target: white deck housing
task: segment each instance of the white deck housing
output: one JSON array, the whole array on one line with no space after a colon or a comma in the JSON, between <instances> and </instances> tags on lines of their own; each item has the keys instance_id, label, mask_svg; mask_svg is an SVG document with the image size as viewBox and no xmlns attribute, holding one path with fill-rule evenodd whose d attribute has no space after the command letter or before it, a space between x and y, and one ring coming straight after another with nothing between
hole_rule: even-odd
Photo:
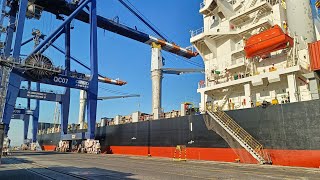
<instances>
[{"instance_id":1,"label":"white deck housing","mask_svg":"<svg viewBox=\"0 0 320 180\"><path fill-rule=\"evenodd\" d=\"M318 87L312 87L319 84L318 77L312 74L310 79L306 74L312 73L310 70L310 62L308 52L305 46L301 46L301 43L310 43L310 40L316 39L316 35L314 25L310 25L310 21L312 22L311 8L309 0L289 1L285 1L288 3L294 2L294 4L286 4L280 0L205 0L200 6L200 12L203 16L204 26L198 30L192 31L190 41L198 51L202 57L205 65L205 80L199 83L198 93L201 93L200 111L205 112L207 102L226 110L249 108L259 105L264 101L283 103L289 103L301 101L306 101L318 98ZM281 50L272 53L271 56L265 59L258 57L247 59L245 53L244 48L246 40L252 36L270 28L275 25L278 25L294 39L295 43L294 47ZM297 23L289 23L294 15L296 21L308 19L308 26L304 27L308 38L304 37L300 27L295 27ZM299 6L304 7L305 11L287 11L287 7L294 7ZM315 80L316 82L310 83L311 80ZM299 35L293 32L298 32L299 29ZM289 13L296 13L293 15Z\"/></svg>"}]
</instances>

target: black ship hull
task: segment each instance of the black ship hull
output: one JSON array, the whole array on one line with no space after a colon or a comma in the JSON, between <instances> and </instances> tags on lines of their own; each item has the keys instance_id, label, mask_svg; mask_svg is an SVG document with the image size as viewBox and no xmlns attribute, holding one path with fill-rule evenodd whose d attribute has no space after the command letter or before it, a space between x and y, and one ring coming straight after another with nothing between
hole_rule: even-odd
<instances>
[{"instance_id":1,"label":"black ship hull","mask_svg":"<svg viewBox=\"0 0 320 180\"><path fill-rule=\"evenodd\" d=\"M187 145L187 158L191 159L221 161L233 162L238 158L241 162L247 154L245 152L239 156L239 151L235 151L236 146L231 148L224 138L213 131L208 129L205 123L205 119L210 117L207 115L195 115L175 118L141 122L102 127L96 128L96 139L100 140L103 152L118 154L147 155L173 158L176 145ZM272 159L273 164L280 165L295 166L314 167L319 168L320 164L320 100L272 106L265 108L258 107L256 108L231 111L225 112L230 116L264 146ZM59 133L38 135L38 140L44 150L52 150L58 144L60 137ZM257 163L253 160L247 158L244 162Z\"/></svg>"}]
</instances>

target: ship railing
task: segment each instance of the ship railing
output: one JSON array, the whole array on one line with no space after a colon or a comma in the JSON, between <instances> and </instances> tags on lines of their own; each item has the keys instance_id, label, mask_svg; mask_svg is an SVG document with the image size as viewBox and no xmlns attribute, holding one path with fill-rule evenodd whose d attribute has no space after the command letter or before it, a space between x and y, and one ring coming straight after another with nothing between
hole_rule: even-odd
<instances>
[{"instance_id":1,"label":"ship railing","mask_svg":"<svg viewBox=\"0 0 320 180\"><path fill-rule=\"evenodd\" d=\"M237 3L237 0L229 0L228 3L231 3L229 4L233 5Z\"/></svg>"},{"instance_id":2,"label":"ship railing","mask_svg":"<svg viewBox=\"0 0 320 180\"><path fill-rule=\"evenodd\" d=\"M211 108L212 106L208 107L207 106L207 110L217 117L218 120L222 122L222 124L224 124L236 137L244 143L248 145L258 154L267 162L264 163L271 163L271 160L268 154L264 149L262 144L261 144L253 137L238 124L229 116L223 111L219 108L215 108L214 110Z\"/></svg>"},{"instance_id":3,"label":"ship railing","mask_svg":"<svg viewBox=\"0 0 320 180\"><path fill-rule=\"evenodd\" d=\"M236 30L235 28L231 28L231 26L229 26L218 24L219 25L211 26L210 27L209 31L215 33L221 33L219 34L223 33L227 33L236 31Z\"/></svg>"},{"instance_id":4,"label":"ship railing","mask_svg":"<svg viewBox=\"0 0 320 180\"><path fill-rule=\"evenodd\" d=\"M205 0L204 1L200 3L200 9L204 8L206 4Z\"/></svg>"},{"instance_id":5,"label":"ship railing","mask_svg":"<svg viewBox=\"0 0 320 180\"><path fill-rule=\"evenodd\" d=\"M229 66L233 66L245 63L245 57L239 57L241 58L232 59L230 64L229 65Z\"/></svg>"},{"instance_id":6,"label":"ship railing","mask_svg":"<svg viewBox=\"0 0 320 180\"><path fill-rule=\"evenodd\" d=\"M190 31L191 35L191 37L194 37L198 35L203 33L204 31L204 27L202 27L196 30L192 30Z\"/></svg>"},{"instance_id":7,"label":"ship railing","mask_svg":"<svg viewBox=\"0 0 320 180\"><path fill-rule=\"evenodd\" d=\"M204 80L202 80L198 82L198 89L205 88L206 86L206 84Z\"/></svg>"},{"instance_id":8,"label":"ship railing","mask_svg":"<svg viewBox=\"0 0 320 180\"><path fill-rule=\"evenodd\" d=\"M273 25L274 19L272 17L268 16L271 12L267 12L258 16L260 16L261 17L256 19L258 20L254 20L254 19L251 21L246 21L237 25L238 26L235 26L234 30L237 31L241 32L242 29L245 29L253 26L257 26L259 22L267 21Z\"/></svg>"},{"instance_id":9,"label":"ship railing","mask_svg":"<svg viewBox=\"0 0 320 180\"><path fill-rule=\"evenodd\" d=\"M223 24L217 24L219 25L209 26L209 27L205 29L204 27L198 28L200 29L192 30L190 31L191 35L191 37L194 37L205 32L205 31L208 32L206 31L213 33L220 33L218 34L225 33L229 33L233 32L237 30L236 28L232 28L231 26L221 25Z\"/></svg>"},{"instance_id":10,"label":"ship railing","mask_svg":"<svg viewBox=\"0 0 320 180\"><path fill-rule=\"evenodd\" d=\"M273 6L280 3L280 0L260 0L260 3L265 2L266 2ZM248 3L249 6L246 7L249 8L254 7L254 5L258 4L256 3L255 2L253 6L251 2Z\"/></svg>"},{"instance_id":11,"label":"ship railing","mask_svg":"<svg viewBox=\"0 0 320 180\"><path fill-rule=\"evenodd\" d=\"M206 0L202 0L204 1L200 3L200 9L204 8L206 4L206 1L205 3ZM236 4L237 0L228 0L228 4L229 3L232 5Z\"/></svg>"},{"instance_id":12,"label":"ship railing","mask_svg":"<svg viewBox=\"0 0 320 180\"><path fill-rule=\"evenodd\" d=\"M269 3L271 5L279 4L280 2L280 0L263 0Z\"/></svg>"},{"instance_id":13,"label":"ship railing","mask_svg":"<svg viewBox=\"0 0 320 180\"><path fill-rule=\"evenodd\" d=\"M268 21L273 23L274 21L273 17L272 16L268 16L272 13L270 12L266 12L262 14L257 14L256 17L251 23L256 24L262 21Z\"/></svg>"}]
</instances>

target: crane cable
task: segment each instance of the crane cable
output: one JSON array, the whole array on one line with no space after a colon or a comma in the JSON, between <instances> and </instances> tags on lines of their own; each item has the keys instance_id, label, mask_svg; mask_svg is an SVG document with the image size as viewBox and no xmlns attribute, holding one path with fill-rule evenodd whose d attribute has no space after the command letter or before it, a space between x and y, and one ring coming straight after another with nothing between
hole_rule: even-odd
<instances>
[{"instance_id":1,"label":"crane cable","mask_svg":"<svg viewBox=\"0 0 320 180\"><path fill-rule=\"evenodd\" d=\"M147 26L155 33L163 39L163 40L168 41L163 35L159 32L148 22L133 9L126 3L122 0L117 0L124 6L132 13L141 21ZM133 5L130 2L131 6ZM135 9L137 10L136 7Z\"/></svg>"},{"instance_id":2,"label":"crane cable","mask_svg":"<svg viewBox=\"0 0 320 180\"><path fill-rule=\"evenodd\" d=\"M162 36L166 37L166 39L172 42L170 38L164 33L156 26L145 16L128 0L126 0L131 6L132 7L136 10L135 11L139 13L145 20L149 22L149 24L150 24L162 34Z\"/></svg>"},{"instance_id":3,"label":"crane cable","mask_svg":"<svg viewBox=\"0 0 320 180\"><path fill-rule=\"evenodd\" d=\"M141 21L146 25L155 33L165 40L168 41L168 38L170 41L170 39L165 33L161 32L159 28L156 26L147 18L128 0L126 0L127 4L122 0L117 0L123 5L132 13ZM176 54L176 58L194 66L195 66L199 67L204 68L204 65L200 63L190 60L186 61L182 59L182 58L177 55ZM128 3L129 4L131 5L129 7ZM173 56L172 54L169 55Z\"/></svg>"},{"instance_id":4,"label":"crane cable","mask_svg":"<svg viewBox=\"0 0 320 180\"><path fill-rule=\"evenodd\" d=\"M98 87L98 88L106 92L119 95L130 95L130 93L127 93L115 90L109 89L105 87L101 86Z\"/></svg>"},{"instance_id":5,"label":"crane cable","mask_svg":"<svg viewBox=\"0 0 320 180\"><path fill-rule=\"evenodd\" d=\"M108 89L102 86L99 86L99 90L100 89L107 92L120 95L130 95L130 93L126 93L119 91ZM90 69L89 66L86 65L85 62L73 56L69 57L80 65L87 69ZM51 44L54 46L52 47L57 47L56 49L61 52L61 48L62 49L59 45L55 44ZM103 76L99 74L101 77L105 77Z\"/></svg>"},{"instance_id":6,"label":"crane cable","mask_svg":"<svg viewBox=\"0 0 320 180\"><path fill-rule=\"evenodd\" d=\"M81 66L87 69L88 70L90 70L90 67L87 65L86 65L84 61L80 60L77 58L73 56L70 56L70 59L74 61ZM56 44L52 44L52 48L53 47L60 52L63 53L62 48L62 47ZM106 77L102 75L100 75L102 74L98 72L98 75L102 77Z\"/></svg>"}]
</instances>

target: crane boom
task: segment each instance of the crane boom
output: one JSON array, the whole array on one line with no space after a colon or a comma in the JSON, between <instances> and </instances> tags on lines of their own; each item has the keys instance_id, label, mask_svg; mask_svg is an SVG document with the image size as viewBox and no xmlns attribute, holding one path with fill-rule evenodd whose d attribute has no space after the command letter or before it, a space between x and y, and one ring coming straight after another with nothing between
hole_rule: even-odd
<instances>
[{"instance_id":1,"label":"crane boom","mask_svg":"<svg viewBox=\"0 0 320 180\"><path fill-rule=\"evenodd\" d=\"M132 95L128 95L118 96L114 96L102 97L98 97L98 100L105 100L116 99L125 98L136 97L140 97L140 95L134 94Z\"/></svg>"},{"instance_id":2,"label":"crane boom","mask_svg":"<svg viewBox=\"0 0 320 180\"><path fill-rule=\"evenodd\" d=\"M109 31L126 37L146 44L151 45L154 43L161 45L162 49L166 51L170 52L189 59L198 55L198 53L179 46L173 43L166 42L166 41L149 35L145 33L110 20L101 16L97 16L97 23L98 27ZM49 12L56 15L56 16L61 18L60 15L64 15L69 16L77 7L77 5L68 2L64 0L34 0L34 4L43 8L44 11ZM89 15L86 11L81 11L75 18L85 23L89 23Z\"/></svg>"},{"instance_id":3,"label":"crane boom","mask_svg":"<svg viewBox=\"0 0 320 180\"><path fill-rule=\"evenodd\" d=\"M168 68L163 68L161 69L164 74L174 74L179 75L187 73L203 73L206 71L203 69L184 69Z\"/></svg>"},{"instance_id":4,"label":"crane boom","mask_svg":"<svg viewBox=\"0 0 320 180\"><path fill-rule=\"evenodd\" d=\"M125 85L126 84L128 83L126 82L121 80L108 78L106 77L100 77L99 75L98 80L100 82L110 84L121 86Z\"/></svg>"}]
</instances>

